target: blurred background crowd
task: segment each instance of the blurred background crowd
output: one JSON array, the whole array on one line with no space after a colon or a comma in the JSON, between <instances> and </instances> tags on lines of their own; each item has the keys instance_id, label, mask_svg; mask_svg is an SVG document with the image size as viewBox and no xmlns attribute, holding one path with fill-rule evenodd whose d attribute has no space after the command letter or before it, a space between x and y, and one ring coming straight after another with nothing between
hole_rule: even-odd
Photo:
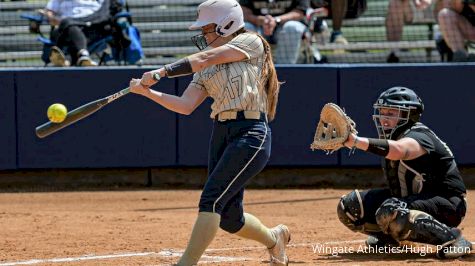
<instances>
[{"instance_id":1,"label":"blurred background crowd","mask_svg":"<svg viewBox=\"0 0 475 266\"><path fill-rule=\"evenodd\" d=\"M475 61L475 56L471 53L475 48L475 0L239 0L245 15L247 29L261 33L271 43L275 62L281 64L378 63L412 63L467 62ZM77 66L84 67L102 65L160 65L169 63L198 50L189 39L199 32L189 31L188 27L196 17L196 8L203 0L7 0L3 0L0 5L0 67Z\"/></svg>"}]
</instances>

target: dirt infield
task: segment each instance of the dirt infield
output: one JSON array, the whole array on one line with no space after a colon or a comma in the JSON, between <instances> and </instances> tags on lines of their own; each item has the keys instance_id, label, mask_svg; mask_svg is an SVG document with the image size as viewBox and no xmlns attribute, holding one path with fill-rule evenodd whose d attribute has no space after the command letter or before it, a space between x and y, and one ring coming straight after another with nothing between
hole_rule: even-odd
<instances>
[{"instance_id":1,"label":"dirt infield","mask_svg":"<svg viewBox=\"0 0 475 266\"><path fill-rule=\"evenodd\" d=\"M0 265L166 265L175 261L186 245L196 214L200 190L146 190L140 191L23 193L0 193ZM364 250L363 235L351 232L339 223L335 213L335 207L340 196L350 190L247 190L245 197L245 210L258 216L266 225L273 226L279 223L286 223L291 230L292 240L288 250L291 265L316 265L323 264L346 265L399 265L405 263L431 265L441 262L435 258L433 246L419 246L397 252ZM268 252L257 243L220 231L201 261L214 265L268 265ZM475 240L475 220L471 206L475 206L475 191L470 191L467 216L461 226L468 239ZM462 259L448 262L454 265L475 263L475 253Z\"/></svg>"}]
</instances>

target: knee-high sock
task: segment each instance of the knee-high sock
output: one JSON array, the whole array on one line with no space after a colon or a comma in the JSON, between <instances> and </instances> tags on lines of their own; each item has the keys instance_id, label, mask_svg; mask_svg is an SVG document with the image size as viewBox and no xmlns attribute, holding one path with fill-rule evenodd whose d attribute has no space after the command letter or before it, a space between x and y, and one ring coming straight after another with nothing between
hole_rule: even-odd
<instances>
[{"instance_id":1,"label":"knee-high sock","mask_svg":"<svg viewBox=\"0 0 475 266\"><path fill-rule=\"evenodd\" d=\"M256 217L248 213L244 213L245 222L243 227L237 232L235 234L241 237L254 240L265 245L268 248L272 248L276 242L276 238L269 228L262 224L260 220Z\"/></svg>"},{"instance_id":2,"label":"knee-high sock","mask_svg":"<svg viewBox=\"0 0 475 266\"><path fill-rule=\"evenodd\" d=\"M219 227L220 219L220 215L216 213L206 212L200 212L196 221L194 225L192 233L187 247L184 253L180 259L177 265L180 266L189 266L197 264L200 258L208 246L214 238Z\"/></svg>"}]
</instances>

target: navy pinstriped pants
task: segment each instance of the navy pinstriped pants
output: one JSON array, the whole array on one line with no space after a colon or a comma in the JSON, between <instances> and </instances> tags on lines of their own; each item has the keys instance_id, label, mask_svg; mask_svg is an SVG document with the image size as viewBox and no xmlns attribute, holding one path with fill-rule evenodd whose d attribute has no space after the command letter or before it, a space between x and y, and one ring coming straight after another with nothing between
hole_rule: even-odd
<instances>
[{"instance_id":1,"label":"navy pinstriped pants","mask_svg":"<svg viewBox=\"0 0 475 266\"><path fill-rule=\"evenodd\" d=\"M215 120L210 144L208 164L208 178L201 195L199 206L199 212L214 212L221 215L220 227L227 232L234 233L240 230L244 224L243 209L243 199L244 189L246 182L259 173L265 166L270 156L271 148L271 131L265 119L257 120L246 120L239 116L237 120L230 120L222 122Z\"/></svg>"}]
</instances>

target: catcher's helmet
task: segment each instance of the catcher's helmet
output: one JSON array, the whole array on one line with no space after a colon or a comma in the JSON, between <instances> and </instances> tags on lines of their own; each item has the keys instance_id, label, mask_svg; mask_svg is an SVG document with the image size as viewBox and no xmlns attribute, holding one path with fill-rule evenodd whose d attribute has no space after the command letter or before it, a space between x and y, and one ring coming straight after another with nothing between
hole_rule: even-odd
<instances>
[{"instance_id":1,"label":"catcher's helmet","mask_svg":"<svg viewBox=\"0 0 475 266\"><path fill-rule=\"evenodd\" d=\"M412 89L397 86L388 89L381 94L374 105L374 113L373 118L380 138L390 139L398 136L393 136L396 131L402 130L410 126L419 121L424 109L424 104L418 95ZM399 119L397 126L393 128L388 128L381 124L381 119L386 117L380 113L381 109L390 109L397 110L399 113L398 117Z\"/></svg>"},{"instance_id":2,"label":"catcher's helmet","mask_svg":"<svg viewBox=\"0 0 475 266\"><path fill-rule=\"evenodd\" d=\"M213 23L216 24L215 32L218 36L225 37L229 36L245 26L242 8L236 0L207 0L198 6L198 19L188 28L191 30L196 30ZM202 43L205 39L201 33L200 36L198 35L191 39L198 47L201 50L207 47L209 44L203 47Z\"/></svg>"}]
</instances>

